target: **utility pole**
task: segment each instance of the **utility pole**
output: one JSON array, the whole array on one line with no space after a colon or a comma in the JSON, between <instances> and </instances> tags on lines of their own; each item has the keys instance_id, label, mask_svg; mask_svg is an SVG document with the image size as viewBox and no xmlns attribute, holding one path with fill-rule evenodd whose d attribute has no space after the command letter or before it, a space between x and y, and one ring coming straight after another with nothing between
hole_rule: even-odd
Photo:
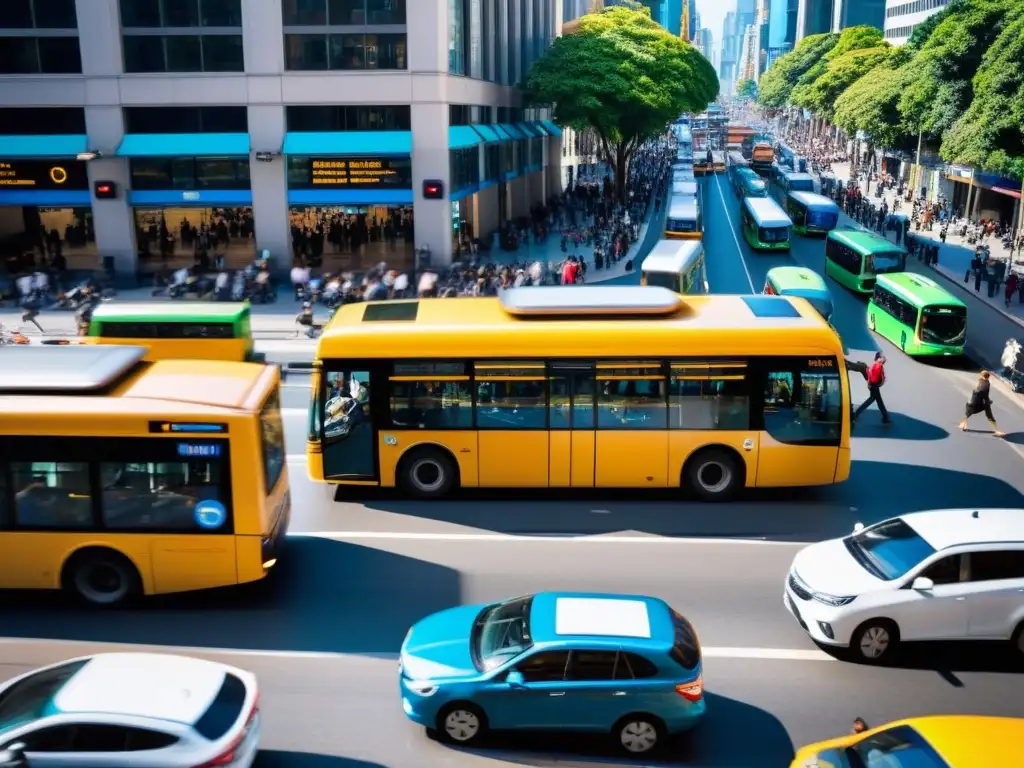
<instances>
[{"instance_id":1,"label":"utility pole","mask_svg":"<svg viewBox=\"0 0 1024 768\"><path fill-rule=\"evenodd\" d=\"M912 183L912 188L916 198L919 179L924 175L921 172L921 157L923 137L923 131L919 131L919 135L915 160L915 165Z\"/></svg>"}]
</instances>

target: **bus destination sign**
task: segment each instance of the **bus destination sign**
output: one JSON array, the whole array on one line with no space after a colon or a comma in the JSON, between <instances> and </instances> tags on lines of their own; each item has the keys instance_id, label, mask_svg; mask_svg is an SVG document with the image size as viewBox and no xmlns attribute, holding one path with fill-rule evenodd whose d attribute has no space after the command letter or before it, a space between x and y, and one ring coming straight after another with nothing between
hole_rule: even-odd
<instances>
[{"instance_id":1,"label":"bus destination sign","mask_svg":"<svg viewBox=\"0 0 1024 768\"><path fill-rule=\"evenodd\" d=\"M59 160L49 161L0 159L0 189L43 190L89 190L89 184L84 162L73 160Z\"/></svg>"}]
</instances>

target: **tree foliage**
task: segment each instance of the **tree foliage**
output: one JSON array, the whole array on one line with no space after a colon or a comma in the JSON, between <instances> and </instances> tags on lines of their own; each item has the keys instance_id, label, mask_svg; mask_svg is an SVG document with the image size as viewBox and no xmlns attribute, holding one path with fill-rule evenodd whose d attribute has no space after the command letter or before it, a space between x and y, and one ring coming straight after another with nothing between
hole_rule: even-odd
<instances>
[{"instance_id":1,"label":"tree foliage","mask_svg":"<svg viewBox=\"0 0 1024 768\"><path fill-rule=\"evenodd\" d=\"M901 126L901 118L898 107L905 71L900 68L912 58L912 51L905 47L890 49L887 60L863 75L839 95L835 102L832 121L851 137L859 130L869 135L877 145L888 147L898 147L905 144L907 137Z\"/></svg>"},{"instance_id":2,"label":"tree foliage","mask_svg":"<svg viewBox=\"0 0 1024 768\"><path fill-rule=\"evenodd\" d=\"M736 86L736 93L740 98L753 100L757 98L758 90L758 84L751 80L740 80Z\"/></svg>"},{"instance_id":3,"label":"tree foliage","mask_svg":"<svg viewBox=\"0 0 1024 768\"><path fill-rule=\"evenodd\" d=\"M712 65L694 48L653 21L646 10L617 6L581 17L576 33L558 38L530 70L524 88L527 104L552 107L555 122L581 130L589 127L599 138L605 159L615 166L616 183L621 194L630 158L644 141L659 133L682 113L700 113L718 96L718 77Z\"/></svg>"},{"instance_id":4,"label":"tree foliage","mask_svg":"<svg viewBox=\"0 0 1024 768\"><path fill-rule=\"evenodd\" d=\"M789 103L792 91L797 82L836 45L840 36L832 34L820 34L805 37L789 52L777 59L761 78L759 84L758 102L765 108L774 109L782 108Z\"/></svg>"},{"instance_id":5,"label":"tree foliage","mask_svg":"<svg viewBox=\"0 0 1024 768\"><path fill-rule=\"evenodd\" d=\"M843 90L869 71L874 66L886 60L888 46L885 42L881 31L874 27L858 26L845 29L839 36L834 46L807 70L797 81L790 96L790 103L810 110L830 120L832 107L836 98ZM873 51L874 55L866 56L863 51Z\"/></svg>"},{"instance_id":6,"label":"tree foliage","mask_svg":"<svg viewBox=\"0 0 1024 768\"><path fill-rule=\"evenodd\" d=\"M967 164L1024 178L1024 8L1018 6L1006 20L1001 32L986 53L972 83L973 99L970 107L945 136L941 151L944 158L951 162Z\"/></svg>"}]
</instances>

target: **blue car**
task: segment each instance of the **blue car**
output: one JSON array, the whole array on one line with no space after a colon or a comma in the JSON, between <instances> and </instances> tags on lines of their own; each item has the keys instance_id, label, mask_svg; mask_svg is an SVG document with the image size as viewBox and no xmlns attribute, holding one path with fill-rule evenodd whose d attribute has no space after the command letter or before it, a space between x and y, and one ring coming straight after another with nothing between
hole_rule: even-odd
<instances>
[{"instance_id":1,"label":"blue car","mask_svg":"<svg viewBox=\"0 0 1024 768\"><path fill-rule=\"evenodd\" d=\"M610 733L620 748L633 755L649 753L664 743L668 735L690 730L705 713L700 645L692 625L660 599L641 596L575 593L540 593L493 604L456 607L430 615L412 627L401 647L400 690L405 715L449 743L468 745L478 742L488 730L554 730Z\"/></svg>"}]
</instances>

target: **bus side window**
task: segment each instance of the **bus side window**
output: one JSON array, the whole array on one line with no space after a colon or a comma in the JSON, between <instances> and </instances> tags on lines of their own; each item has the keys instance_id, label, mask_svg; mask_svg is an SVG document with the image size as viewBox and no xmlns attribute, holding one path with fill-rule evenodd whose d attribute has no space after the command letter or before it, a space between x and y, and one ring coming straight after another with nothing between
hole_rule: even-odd
<instances>
[{"instance_id":1,"label":"bus side window","mask_svg":"<svg viewBox=\"0 0 1024 768\"><path fill-rule=\"evenodd\" d=\"M89 466L87 462L12 462L10 466L13 481L15 522L19 528L28 528L88 530L93 527L93 505Z\"/></svg>"},{"instance_id":2,"label":"bus side window","mask_svg":"<svg viewBox=\"0 0 1024 768\"><path fill-rule=\"evenodd\" d=\"M316 442L322 439L322 414L323 402L321 387L323 383L322 369L318 367L313 369L311 380L311 391L308 421L307 441Z\"/></svg>"},{"instance_id":3,"label":"bus side window","mask_svg":"<svg viewBox=\"0 0 1024 768\"><path fill-rule=\"evenodd\" d=\"M5 530L11 527L13 515L10 506L10 490L7 483L7 468L5 464L0 464L0 530Z\"/></svg>"},{"instance_id":4,"label":"bus side window","mask_svg":"<svg viewBox=\"0 0 1024 768\"><path fill-rule=\"evenodd\" d=\"M843 410L841 380L835 358L809 360L800 358L783 358L774 360L766 373L764 381L764 429L779 442L792 444L839 445Z\"/></svg>"}]
</instances>

